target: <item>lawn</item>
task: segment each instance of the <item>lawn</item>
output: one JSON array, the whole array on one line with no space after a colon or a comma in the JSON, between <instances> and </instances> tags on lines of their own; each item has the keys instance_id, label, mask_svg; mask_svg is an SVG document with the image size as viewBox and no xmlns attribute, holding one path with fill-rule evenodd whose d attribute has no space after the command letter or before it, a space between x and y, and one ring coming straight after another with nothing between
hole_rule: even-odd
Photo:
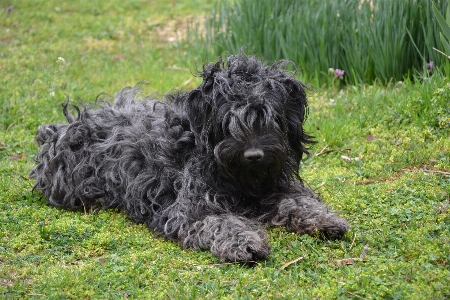
<instances>
[{"instance_id":1,"label":"lawn","mask_svg":"<svg viewBox=\"0 0 450 300\"><path fill-rule=\"evenodd\" d=\"M9 299L233 299L279 299L448 299L450 295L450 94L450 80L437 73L383 86L373 85L315 87L308 92L310 111L306 126L318 141L311 150L311 155L301 166L301 175L309 185L319 192L328 204L351 222L351 229L342 241L324 241L307 236L292 234L281 228L267 228L272 253L269 258L252 266L222 263L208 252L185 250L175 243L158 238L143 225L133 223L122 213L116 211L70 212L49 207L39 193L32 191L33 181L27 178L38 149L33 140L38 126L43 123L62 122L61 104L68 98L73 102L92 101L101 93L113 94L122 88L144 81L143 92L158 97L169 91L194 88L201 80L195 75L205 61L205 56L182 42L191 21L203 19L212 6L211 1L201 0L68 1L44 0L5 0L0 6L0 298Z\"/></svg>"}]
</instances>

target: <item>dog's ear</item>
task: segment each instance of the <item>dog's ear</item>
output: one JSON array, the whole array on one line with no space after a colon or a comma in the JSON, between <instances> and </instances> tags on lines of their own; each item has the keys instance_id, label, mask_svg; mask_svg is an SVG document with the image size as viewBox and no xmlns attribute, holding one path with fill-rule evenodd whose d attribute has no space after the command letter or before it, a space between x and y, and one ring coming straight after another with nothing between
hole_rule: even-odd
<instances>
[{"instance_id":1,"label":"dog's ear","mask_svg":"<svg viewBox=\"0 0 450 300\"><path fill-rule=\"evenodd\" d=\"M283 82L288 94L287 100L285 105L286 113L286 117L288 128L288 138L291 148L299 154L299 158L301 159L303 153L308 154L307 144L311 144L314 143L312 136L308 135L304 130L303 125L306 119L308 111L307 98L305 90L306 86L294 78L288 78Z\"/></svg>"},{"instance_id":2,"label":"dog's ear","mask_svg":"<svg viewBox=\"0 0 450 300\"><path fill-rule=\"evenodd\" d=\"M223 66L223 62L221 58L219 58L218 62L203 66L203 71L199 72L200 77L202 77L203 81L197 89L191 91L188 95L186 102L186 109L192 130L197 134L201 134L204 128L209 126L212 110L212 106L215 100L213 91L214 87L215 74L221 71Z\"/></svg>"},{"instance_id":3,"label":"dog's ear","mask_svg":"<svg viewBox=\"0 0 450 300\"><path fill-rule=\"evenodd\" d=\"M194 133L199 135L201 134L206 123L208 122L211 110L211 105L205 97L203 97L203 93L199 89L195 89L189 93L186 103L186 111L191 125L191 129L192 129Z\"/></svg>"}]
</instances>

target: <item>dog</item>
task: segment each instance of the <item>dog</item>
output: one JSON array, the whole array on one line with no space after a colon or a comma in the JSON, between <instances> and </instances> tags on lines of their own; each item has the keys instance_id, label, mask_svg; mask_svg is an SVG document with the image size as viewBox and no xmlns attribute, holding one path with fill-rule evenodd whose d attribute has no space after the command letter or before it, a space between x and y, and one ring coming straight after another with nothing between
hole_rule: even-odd
<instances>
[{"instance_id":1,"label":"dog","mask_svg":"<svg viewBox=\"0 0 450 300\"><path fill-rule=\"evenodd\" d=\"M106 209L115 208L125 211L132 221L144 223L162 237L179 242L185 248L208 249L222 261L239 262L252 262L269 257L270 250L264 226L283 226L292 232L331 239L340 239L349 228L349 223L327 207L313 190L304 184L298 173L299 165L313 139L303 128L308 109L305 85L296 79L293 72L287 70L289 62L279 61L270 65L253 56L248 56L241 53L207 65L199 73L203 82L194 90L169 94L159 101L140 96L138 86L125 88L116 94L113 102L103 101L77 107L66 102L62 108L68 123L43 125L38 128L36 140L41 148L29 176L36 180L34 189L43 193L50 205L72 210L91 210L97 207Z\"/></svg>"}]
</instances>

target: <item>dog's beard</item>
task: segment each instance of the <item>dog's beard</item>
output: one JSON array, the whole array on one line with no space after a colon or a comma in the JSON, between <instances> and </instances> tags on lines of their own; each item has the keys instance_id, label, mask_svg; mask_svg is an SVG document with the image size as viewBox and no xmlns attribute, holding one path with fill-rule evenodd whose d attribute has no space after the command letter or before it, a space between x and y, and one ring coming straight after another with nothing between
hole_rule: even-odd
<instances>
[{"instance_id":1,"label":"dog's beard","mask_svg":"<svg viewBox=\"0 0 450 300\"><path fill-rule=\"evenodd\" d=\"M250 142L240 142L231 138L221 141L215 148L214 153L219 172L228 183L236 187L237 190L251 196L256 196L264 194L273 189L278 183L278 179L283 175L286 159L286 151L280 139L273 135L266 135L258 138L257 146L253 147ZM248 149L254 149L263 155L256 160L250 160L244 156Z\"/></svg>"}]
</instances>

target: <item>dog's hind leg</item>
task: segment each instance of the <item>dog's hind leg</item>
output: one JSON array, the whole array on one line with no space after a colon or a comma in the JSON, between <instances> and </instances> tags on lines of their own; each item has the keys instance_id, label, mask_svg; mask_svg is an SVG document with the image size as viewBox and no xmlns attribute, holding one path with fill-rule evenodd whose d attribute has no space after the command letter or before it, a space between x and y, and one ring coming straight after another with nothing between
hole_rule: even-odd
<instances>
[{"instance_id":1,"label":"dog's hind leg","mask_svg":"<svg viewBox=\"0 0 450 300\"><path fill-rule=\"evenodd\" d=\"M225 215L213 215L207 216L202 220L191 224L187 231L180 235L180 240L183 245L194 249L208 249L223 261L249 262L265 258L269 255L270 249L265 232L262 228L248 219L230 214Z\"/></svg>"},{"instance_id":2,"label":"dog's hind leg","mask_svg":"<svg viewBox=\"0 0 450 300\"><path fill-rule=\"evenodd\" d=\"M95 202L97 198L101 198L104 194L100 180L96 175L96 165L91 158L89 144L90 146L91 134L90 128L78 120L74 121L68 124L55 124L43 125L39 127L36 137L37 144L42 146L37 157L37 164L30 173L30 178L34 178L36 182L34 189L41 191L48 200L51 205L68 209L89 209Z\"/></svg>"},{"instance_id":3,"label":"dog's hind leg","mask_svg":"<svg viewBox=\"0 0 450 300\"><path fill-rule=\"evenodd\" d=\"M324 237L330 239L339 239L349 230L349 223L344 219L338 216L326 206L316 194L309 188L301 186L297 186L292 189L292 193L287 194L285 198L281 200L278 206L278 211L269 224L276 226L284 226L290 231L302 234L307 234L313 236L323 234Z\"/></svg>"}]
</instances>

